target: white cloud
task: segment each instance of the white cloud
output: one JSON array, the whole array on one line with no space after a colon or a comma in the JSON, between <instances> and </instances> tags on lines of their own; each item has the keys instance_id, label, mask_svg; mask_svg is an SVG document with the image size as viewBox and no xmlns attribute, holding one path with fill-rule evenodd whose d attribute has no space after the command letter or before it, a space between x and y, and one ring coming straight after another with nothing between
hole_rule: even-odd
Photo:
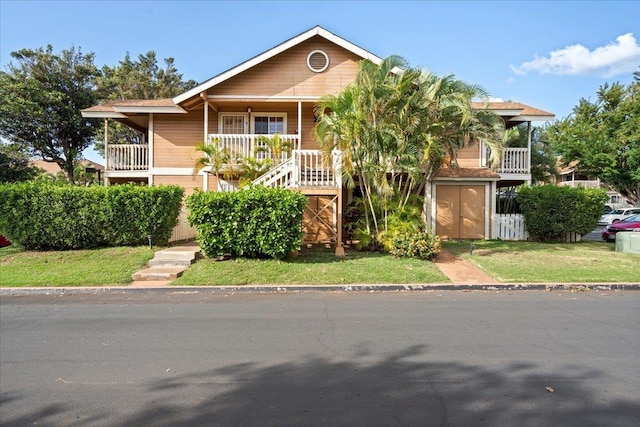
<instances>
[{"instance_id":1,"label":"white cloud","mask_svg":"<svg viewBox=\"0 0 640 427\"><path fill-rule=\"evenodd\" d=\"M533 71L542 74L569 75L594 74L604 77L609 77L638 70L640 63L640 47L632 33L627 33L616 38L615 42L610 43L605 46L596 48L592 51L581 45L572 45L560 50L552 51L548 57L540 57L536 56L534 60L523 63L519 66L510 65L512 70L515 74L523 75Z\"/></svg>"}]
</instances>

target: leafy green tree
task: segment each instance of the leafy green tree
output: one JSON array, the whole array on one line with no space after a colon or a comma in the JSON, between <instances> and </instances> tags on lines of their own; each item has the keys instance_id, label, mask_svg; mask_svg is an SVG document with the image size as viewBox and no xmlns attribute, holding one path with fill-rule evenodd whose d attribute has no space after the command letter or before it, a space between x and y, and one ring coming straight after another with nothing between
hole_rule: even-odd
<instances>
[{"instance_id":1,"label":"leafy green tree","mask_svg":"<svg viewBox=\"0 0 640 427\"><path fill-rule=\"evenodd\" d=\"M363 207L367 233L371 235L373 248L378 246L380 233L389 229L389 210L392 205L401 210L410 202L422 203L411 194L421 194L426 181L432 178L447 161L455 168L456 150L481 139L490 147L494 166L500 161L504 126L500 118L486 110L474 111L470 103L473 98L487 96L481 88L461 82L450 75L441 77L410 67L401 57L391 56L383 61L379 66L368 60L361 61L355 82L337 95L330 95L321 99L316 106L315 112L318 119L315 132L327 158L336 149L342 153L342 173L345 184L351 188L358 182L366 202Z\"/></svg>"},{"instance_id":2,"label":"leafy green tree","mask_svg":"<svg viewBox=\"0 0 640 427\"><path fill-rule=\"evenodd\" d=\"M11 143L0 142L0 183L27 181L32 179L37 176L39 172L38 168L31 166L29 154L22 145Z\"/></svg>"},{"instance_id":3,"label":"leafy green tree","mask_svg":"<svg viewBox=\"0 0 640 427\"><path fill-rule=\"evenodd\" d=\"M171 98L195 86L196 82L192 80L184 81L182 74L178 72L172 57L164 59L164 69L159 66L155 51L150 51L145 54L139 54L136 60L131 59L130 53L126 54L125 58L113 67L106 66L102 67L102 75L98 80L98 84L101 90L105 95L103 102L130 99L138 99L142 100L153 99ZM139 144L143 142L142 134L116 121L110 120L108 129L109 143ZM95 136L97 152L104 153L104 124L102 123Z\"/></svg>"},{"instance_id":4,"label":"leafy green tree","mask_svg":"<svg viewBox=\"0 0 640 427\"><path fill-rule=\"evenodd\" d=\"M94 53L83 54L80 48L73 47L58 54L53 52L53 48L49 45L46 49L40 48L35 50L25 49L10 53L16 62L7 64L8 72L0 71L0 136L19 144L28 150L30 154L58 164L72 181L74 173L74 161L78 159L84 150L92 144L97 124L81 116L80 110L94 105L99 98L95 83L100 71L94 66Z\"/></svg>"},{"instance_id":5,"label":"leafy green tree","mask_svg":"<svg viewBox=\"0 0 640 427\"><path fill-rule=\"evenodd\" d=\"M549 127L546 136L555 151L562 156L562 161L566 164L578 160L577 170L588 176L597 177L635 205L640 205L640 72L635 72L633 81L627 86L617 83L604 85L599 88L596 102L591 102L583 98L574 108L572 115L557 122Z\"/></svg>"}]
</instances>

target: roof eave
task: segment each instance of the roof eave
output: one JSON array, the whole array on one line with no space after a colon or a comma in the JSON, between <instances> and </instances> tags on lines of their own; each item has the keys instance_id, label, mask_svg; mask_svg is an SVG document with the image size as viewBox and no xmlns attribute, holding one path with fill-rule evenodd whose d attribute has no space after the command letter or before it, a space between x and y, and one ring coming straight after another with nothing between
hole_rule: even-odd
<instances>
[{"instance_id":1,"label":"roof eave","mask_svg":"<svg viewBox=\"0 0 640 427\"><path fill-rule=\"evenodd\" d=\"M127 116L121 113L112 111L81 111L81 113L82 117L89 118L127 118Z\"/></svg>"},{"instance_id":2,"label":"roof eave","mask_svg":"<svg viewBox=\"0 0 640 427\"><path fill-rule=\"evenodd\" d=\"M525 122L532 121L552 121L555 119L555 115L517 115L519 116L512 117L509 121Z\"/></svg>"},{"instance_id":3,"label":"roof eave","mask_svg":"<svg viewBox=\"0 0 640 427\"><path fill-rule=\"evenodd\" d=\"M113 108L116 112L123 113L166 113L164 114L171 113L186 113L188 112L179 106L134 106L114 105Z\"/></svg>"}]
</instances>

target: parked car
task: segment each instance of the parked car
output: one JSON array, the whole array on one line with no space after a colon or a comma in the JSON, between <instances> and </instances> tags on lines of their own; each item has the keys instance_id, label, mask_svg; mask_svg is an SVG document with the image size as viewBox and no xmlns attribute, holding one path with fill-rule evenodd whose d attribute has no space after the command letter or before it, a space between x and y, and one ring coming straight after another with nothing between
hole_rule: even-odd
<instances>
[{"instance_id":1,"label":"parked car","mask_svg":"<svg viewBox=\"0 0 640 427\"><path fill-rule=\"evenodd\" d=\"M0 236L0 248L3 247L11 245L11 242L5 238L1 233Z\"/></svg>"},{"instance_id":2,"label":"parked car","mask_svg":"<svg viewBox=\"0 0 640 427\"><path fill-rule=\"evenodd\" d=\"M640 214L640 207L631 207L629 208L625 208L614 210L607 214L602 215L598 221L598 225L609 225L619 221L621 221L633 215Z\"/></svg>"},{"instance_id":3,"label":"parked car","mask_svg":"<svg viewBox=\"0 0 640 427\"><path fill-rule=\"evenodd\" d=\"M612 224L607 226L602 232L602 237L604 241L615 240L617 232L624 232L635 231L640 232L640 214L638 214L627 218L621 221L618 221Z\"/></svg>"}]
</instances>

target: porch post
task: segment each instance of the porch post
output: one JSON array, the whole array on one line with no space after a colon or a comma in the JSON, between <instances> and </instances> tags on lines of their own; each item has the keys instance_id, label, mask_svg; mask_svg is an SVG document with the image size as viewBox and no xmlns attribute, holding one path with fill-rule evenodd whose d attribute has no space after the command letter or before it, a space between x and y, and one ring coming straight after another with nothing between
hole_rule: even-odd
<instances>
[{"instance_id":1,"label":"porch post","mask_svg":"<svg viewBox=\"0 0 640 427\"><path fill-rule=\"evenodd\" d=\"M498 231L496 218L497 212L496 214L497 190L497 181L491 181L490 188L491 197L490 198L490 222L491 228L490 237L494 240L498 238Z\"/></svg>"},{"instance_id":2,"label":"porch post","mask_svg":"<svg viewBox=\"0 0 640 427\"><path fill-rule=\"evenodd\" d=\"M532 129L531 125L531 121L527 121L527 138L528 156L526 160L527 168L527 169L530 175L531 173L531 143Z\"/></svg>"},{"instance_id":3,"label":"porch post","mask_svg":"<svg viewBox=\"0 0 640 427\"><path fill-rule=\"evenodd\" d=\"M206 145L208 142L208 103L206 97L203 104L204 116L203 118L204 122L203 130L204 134L203 140ZM209 178L208 180L209 175L206 171L203 174L203 190L208 192L209 188ZM215 184L218 185L218 183Z\"/></svg>"},{"instance_id":4,"label":"porch post","mask_svg":"<svg viewBox=\"0 0 640 427\"><path fill-rule=\"evenodd\" d=\"M149 113L148 140L148 148L149 146L148 153L149 157L148 162L148 168L149 172L148 179L148 185L151 186L153 185L153 169L154 147L154 117L153 113Z\"/></svg>"},{"instance_id":5,"label":"porch post","mask_svg":"<svg viewBox=\"0 0 640 427\"><path fill-rule=\"evenodd\" d=\"M301 151L302 141L302 102L298 100L298 112L297 110L298 116L298 145L297 149Z\"/></svg>"},{"instance_id":6,"label":"porch post","mask_svg":"<svg viewBox=\"0 0 640 427\"><path fill-rule=\"evenodd\" d=\"M105 166L104 181L102 185L107 186L108 183L107 172L109 169L108 143L108 118L104 118L104 144L105 162Z\"/></svg>"},{"instance_id":7,"label":"porch post","mask_svg":"<svg viewBox=\"0 0 640 427\"><path fill-rule=\"evenodd\" d=\"M336 244L335 255L338 257L345 257L345 253L344 248L342 242L342 237L343 209L342 205L343 201L342 190L342 186L338 187L337 202L337 206L336 213L337 211L336 220Z\"/></svg>"}]
</instances>

